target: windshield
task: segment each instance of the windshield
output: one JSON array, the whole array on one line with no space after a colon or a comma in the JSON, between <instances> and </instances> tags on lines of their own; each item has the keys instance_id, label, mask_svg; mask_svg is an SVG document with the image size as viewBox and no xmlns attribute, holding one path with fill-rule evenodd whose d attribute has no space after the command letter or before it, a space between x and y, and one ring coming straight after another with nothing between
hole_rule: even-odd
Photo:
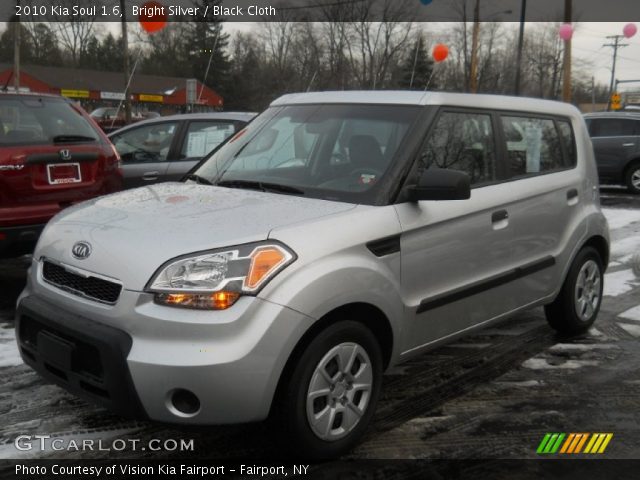
<instances>
[{"instance_id":1,"label":"windshield","mask_svg":"<svg viewBox=\"0 0 640 480\"><path fill-rule=\"evenodd\" d=\"M269 109L217 151L194 172L199 177L214 184L236 188L252 188L333 200L368 203L392 162L395 154L421 107L414 106L376 105L298 105Z\"/></svg>"}]
</instances>

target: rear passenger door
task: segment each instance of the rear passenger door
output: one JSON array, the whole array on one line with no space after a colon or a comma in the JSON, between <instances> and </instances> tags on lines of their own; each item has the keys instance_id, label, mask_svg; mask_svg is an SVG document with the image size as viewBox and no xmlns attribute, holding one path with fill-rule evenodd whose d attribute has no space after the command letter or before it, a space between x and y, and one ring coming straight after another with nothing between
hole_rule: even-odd
<instances>
[{"instance_id":1,"label":"rear passenger door","mask_svg":"<svg viewBox=\"0 0 640 480\"><path fill-rule=\"evenodd\" d=\"M509 215L515 264L521 274L514 282L513 298L520 307L551 295L562 282L563 266L567 265L582 237L586 232L586 224L579 224L584 216L580 213L585 204L582 200L592 197L593 186L588 186L583 168L578 170L574 127L580 127L579 123L573 125L570 119L519 113L500 113L500 125L504 133L510 194L506 209Z\"/></svg>"},{"instance_id":2,"label":"rear passenger door","mask_svg":"<svg viewBox=\"0 0 640 480\"><path fill-rule=\"evenodd\" d=\"M640 133L637 128L638 122L630 119L616 118L590 118L589 123L589 130L593 145L599 173L603 180L611 180L619 184L623 177L623 171L628 161L640 148L638 144L638 137Z\"/></svg>"},{"instance_id":3,"label":"rear passenger door","mask_svg":"<svg viewBox=\"0 0 640 480\"><path fill-rule=\"evenodd\" d=\"M496 115L487 111L445 109L440 111L421 149L416 169L445 168L463 171L470 176L472 185L471 198L467 200L406 202L395 206L402 227L401 252L402 289L411 322L406 332L404 347L406 353L501 315L515 307L513 286L504 279L515 267L512 225L505 202L513 193L513 186L501 182L505 174L496 135L499 131Z\"/></svg>"}]
</instances>

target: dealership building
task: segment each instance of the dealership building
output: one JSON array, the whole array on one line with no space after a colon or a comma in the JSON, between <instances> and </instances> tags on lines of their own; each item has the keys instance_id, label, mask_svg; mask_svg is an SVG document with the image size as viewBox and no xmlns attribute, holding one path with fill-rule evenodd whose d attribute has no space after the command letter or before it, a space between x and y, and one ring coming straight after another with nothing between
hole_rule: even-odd
<instances>
[{"instance_id":1,"label":"dealership building","mask_svg":"<svg viewBox=\"0 0 640 480\"><path fill-rule=\"evenodd\" d=\"M57 94L79 101L87 111L103 106L115 106L124 99L125 82L123 73L92 70L30 65L23 65L20 69L20 91ZM155 111L164 115L179 112L221 110L224 105L223 98L216 92L195 79L138 74L134 74L130 87L133 110L137 112ZM13 64L0 64L0 85L10 88L14 85Z\"/></svg>"}]
</instances>

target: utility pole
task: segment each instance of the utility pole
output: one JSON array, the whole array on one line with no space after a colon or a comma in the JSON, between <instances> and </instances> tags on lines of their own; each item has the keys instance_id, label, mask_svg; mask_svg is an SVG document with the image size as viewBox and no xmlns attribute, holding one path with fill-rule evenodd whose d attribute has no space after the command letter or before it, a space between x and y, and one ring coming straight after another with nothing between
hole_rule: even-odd
<instances>
[{"instance_id":1,"label":"utility pole","mask_svg":"<svg viewBox=\"0 0 640 480\"><path fill-rule=\"evenodd\" d=\"M572 94L571 89L571 46L572 48L571 39L569 39L563 43L565 43L564 47L563 68L563 101L569 103L570 103ZM572 20L572 0L565 0L564 15L564 23L570 24Z\"/></svg>"},{"instance_id":2,"label":"utility pole","mask_svg":"<svg viewBox=\"0 0 640 480\"><path fill-rule=\"evenodd\" d=\"M477 93L478 85L477 73L478 65L478 51L479 35L480 23L479 19L480 15L480 0L476 0L474 11L474 15L472 35L471 60L470 69L470 85L469 89L471 93Z\"/></svg>"},{"instance_id":3,"label":"utility pole","mask_svg":"<svg viewBox=\"0 0 640 480\"><path fill-rule=\"evenodd\" d=\"M521 67L525 25L526 9L526 0L522 0L521 6L520 17L519 35L517 51L516 69L515 80L515 86L514 91L515 96L519 96L520 92Z\"/></svg>"},{"instance_id":4,"label":"utility pole","mask_svg":"<svg viewBox=\"0 0 640 480\"><path fill-rule=\"evenodd\" d=\"M125 123L127 124L131 123L131 105L129 83L129 60L128 41L127 30L126 11L125 0L120 0L120 6L122 14L122 18L121 22L122 28L122 47L123 59L124 81L125 89L124 93L125 99L124 98L125 114Z\"/></svg>"},{"instance_id":5,"label":"utility pole","mask_svg":"<svg viewBox=\"0 0 640 480\"><path fill-rule=\"evenodd\" d=\"M16 15L15 17L15 21L13 25L14 31L14 58L13 75L14 85L16 93L19 91L20 85L20 50L21 40L20 36L21 32L20 17ZM17 5L20 6L20 0L18 0Z\"/></svg>"},{"instance_id":6,"label":"utility pole","mask_svg":"<svg viewBox=\"0 0 640 480\"><path fill-rule=\"evenodd\" d=\"M623 44L619 43L622 38L626 38L622 35L613 35L605 37L608 39L613 39L613 43L602 45L605 47L613 47L613 61L609 92L609 96L607 104L607 110L610 110L611 106L611 97L614 90L614 86L616 66L617 54L618 48L627 47L630 44Z\"/></svg>"}]
</instances>

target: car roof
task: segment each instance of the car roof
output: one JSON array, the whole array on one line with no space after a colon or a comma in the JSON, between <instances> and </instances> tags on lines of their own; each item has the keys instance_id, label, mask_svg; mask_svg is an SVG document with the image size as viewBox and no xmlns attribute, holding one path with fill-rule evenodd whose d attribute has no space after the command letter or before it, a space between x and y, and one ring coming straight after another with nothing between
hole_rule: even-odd
<instances>
[{"instance_id":1,"label":"car roof","mask_svg":"<svg viewBox=\"0 0 640 480\"><path fill-rule=\"evenodd\" d=\"M251 120L258 114L254 112L210 112L206 113L201 113L179 114L166 116L156 117L136 122L128 125L120 129L110 133L108 136L136 127L144 125L151 125L157 123L162 123L168 121L201 120L225 120L249 122Z\"/></svg>"},{"instance_id":2,"label":"car roof","mask_svg":"<svg viewBox=\"0 0 640 480\"><path fill-rule=\"evenodd\" d=\"M418 106L439 105L523 111L574 116L580 114L576 107L567 103L555 101L523 97L517 97L501 95L471 94L425 91L396 91L378 90L376 91L335 91L300 93L288 94L280 97L271 103L271 106L306 104L363 104L386 105L414 105Z\"/></svg>"},{"instance_id":3,"label":"car roof","mask_svg":"<svg viewBox=\"0 0 640 480\"><path fill-rule=\"evenodd\" d=\"M625 118L637 120L640 119L640 112L628 111L620 111L616 112L612 111L613 112L595 112L583 114L585 118Z\"/></svg>"}]
</instances>

